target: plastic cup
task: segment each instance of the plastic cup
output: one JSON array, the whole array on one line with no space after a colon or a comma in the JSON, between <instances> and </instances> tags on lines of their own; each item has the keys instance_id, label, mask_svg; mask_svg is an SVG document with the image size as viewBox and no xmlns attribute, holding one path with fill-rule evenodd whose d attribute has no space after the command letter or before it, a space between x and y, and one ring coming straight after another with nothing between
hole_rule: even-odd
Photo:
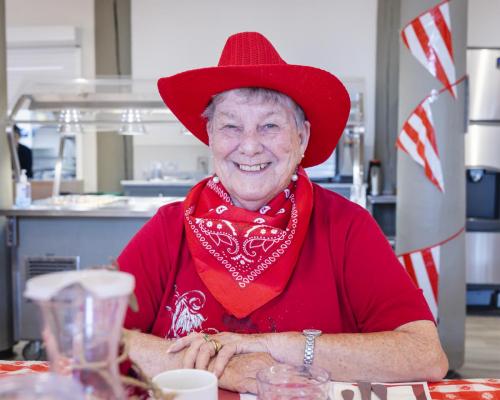
<instances>
[{"instance_id":1,"label":"plastic cup","mask_svg":"<svg viewBox=\"0 0 500 400\"><path fill-rule=\"evenodd\" d=\"M278 364L269 368L263 369L257 373L258 400L290 400L295 399L324 400L328 400L329 378L329 373L324 369L317 367L294 366L282 364Z\"/></svg>"}]
</instances>

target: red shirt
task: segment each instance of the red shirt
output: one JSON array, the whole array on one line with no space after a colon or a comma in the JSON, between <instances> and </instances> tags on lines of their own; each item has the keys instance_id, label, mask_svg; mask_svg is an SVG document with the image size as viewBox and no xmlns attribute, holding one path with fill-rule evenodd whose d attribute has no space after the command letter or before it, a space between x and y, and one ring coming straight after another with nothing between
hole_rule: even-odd
<instances>
[{"instance_id":1,"label":"red shirt","mask_svg":"<svg viewBox=\"0 0 500 400\"><path fill-rule=\"evenodd\" d=\"M298 331L308 328L320 329L325 333L346 333L388 331L414 320L434 320L421 291L417 289L397 259L388 242L376 223L367 211L335 193L314 185L314 203L308 232L294 270L284 292L245 318L239 320L228 314L207 289L197 274L185 239L182 203L178 202L163 206L132 239L118 259L121 270L132 273L136 279L135 293L139 304L139 312L127 311L125 327L169 338L183 336L192 331L230 331L242 333L254 333Z\"/></svg>"}]
</instances>

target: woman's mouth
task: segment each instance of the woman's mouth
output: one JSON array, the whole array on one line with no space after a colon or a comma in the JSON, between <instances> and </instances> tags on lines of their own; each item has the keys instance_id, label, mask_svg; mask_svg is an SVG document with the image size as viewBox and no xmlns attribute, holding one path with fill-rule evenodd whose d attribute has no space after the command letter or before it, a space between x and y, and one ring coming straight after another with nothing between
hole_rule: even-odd
<instances>
[{"instance_id":1,"label":"woman's mouth","mask_svg":"<svg viewBox=\"0 0 500 400\"><path fill-rule=\"evenodd\" d=\"M250 172L259 172L267 168L271 163L272 162L266 162L268 163L252 164L253 165L245 164L241 164L235 163L235 164L241 171Z\"/></svg>"}]
</instances>

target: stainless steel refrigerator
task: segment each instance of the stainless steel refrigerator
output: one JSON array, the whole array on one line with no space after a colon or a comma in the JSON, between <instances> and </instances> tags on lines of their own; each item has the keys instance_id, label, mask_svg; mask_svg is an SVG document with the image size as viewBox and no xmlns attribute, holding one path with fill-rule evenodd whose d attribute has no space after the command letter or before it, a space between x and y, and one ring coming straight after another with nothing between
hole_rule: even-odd
<instances>
[{"instance_id":1,"label":"stainless steel refrigerator","mask_svg":"<svg viewBox=\"0 0 500 400\"><path fill-rule=\"evenodd\" d=\"M467 188L467 261L468 305L487 306L500 309L500 114L500 49L480 48L470 48L467 52L467 67L470 85L469 117L470 123L465 145L467 176L466 182Z\"/></svg>"}]
</instances>

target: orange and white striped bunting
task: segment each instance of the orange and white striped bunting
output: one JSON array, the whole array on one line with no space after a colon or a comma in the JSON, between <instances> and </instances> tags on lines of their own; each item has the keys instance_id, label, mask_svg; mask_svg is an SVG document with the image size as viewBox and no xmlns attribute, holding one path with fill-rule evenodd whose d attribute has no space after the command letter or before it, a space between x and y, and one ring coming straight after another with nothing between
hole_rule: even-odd
<instances>
[{"instance_id":1,"label":"orange and white striped bunting","mask_svg":"<svg viewBox=\"0 0 500 400\"><path fill-rule=\"evenodd\" d=\"M405 45L421 64L448 89L453 96L457 98L456 88L452 84L455 80L455 66L453 52L449 5L449 0L446 0L420 15L404 27L401 33L402 39Z\"/></svg>"},{"instance_id":2,"label":"orange and white striped bunting","mask_svg":"<svg viewBox=\"0 0 500 400\"><path fill-rule=\"evenodd\" d=\"M439 156L431 110L430 106L431 98L429 97L417 106L417 107L411 114L404 124L396 142L396 146L408 154L415 161L422 166L428 179L440 190L444 193L444 182L440 158Z\"/></svg>"},{"instance_id":3,"label":"orange and white striped bunting","mask_svg":"<svg viewBox=\"0 0 500 400\"><path fill-rule=\"evenodd\" d=\"M440 245L409 253L404 254L398 257L400 261L412 279L418 287L422 289L424 296L435 319L437 321L438 313L438 288L439 278L440 256Z\"/></svg>"},{"instance_id":4,"label":"orange and white striped bunting","mask_svg":"<svg viewBox=\"0 0 500 400\"><path fill-rule=\"evenodd\" d=\"M432 246L412 251L398 255L399 260L414 282L423 292L423 294L436 321L438 318L438 309L439 279L441 259L440 256L442 246L458 237L465 231L465 227L463 227L446 239Z\"/></svg>"}]
</instances>

